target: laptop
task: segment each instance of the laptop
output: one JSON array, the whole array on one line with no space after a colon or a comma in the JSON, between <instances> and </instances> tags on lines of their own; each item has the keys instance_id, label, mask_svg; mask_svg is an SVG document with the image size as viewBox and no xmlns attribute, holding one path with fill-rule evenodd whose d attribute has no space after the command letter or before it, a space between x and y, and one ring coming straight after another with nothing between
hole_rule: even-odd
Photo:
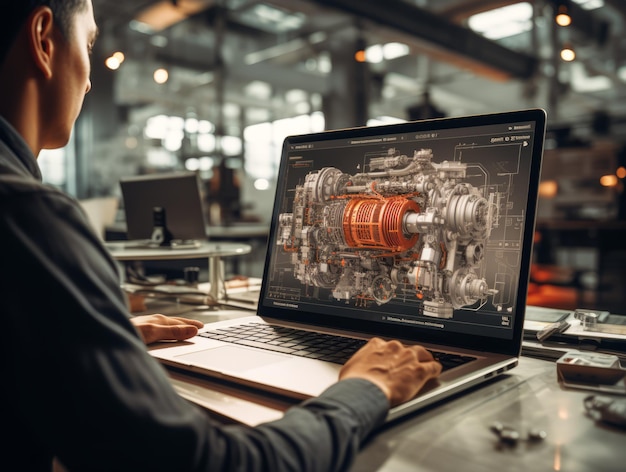
<instances>
[{"instance_id":1,"label":"laptop","mask_svg":"<svg viewBox=\"0 0 626 472\"><path fill-rule=\"evenodd\" d=\"M544 110L534 109L340 130L287 137L283 145L260 297L255 315L207 324L196 337L184 342L156 344L149 352L167 366L300 400L316 396L337 380L341 365L353 350L374 336L422 345L437 354L446 368L438 379L430 381L414 399L391 409L386 420L390 421L482 383L516 366L520 355L546 118ZM332 354L337 336L342 341L339 354Z\"/></svg>"},{"instance_id":2,"label":"laptop","mask_svg":"<svg viewBox=\"0 0 626 472\"><path fill-rule=\"evenodd\" d=\"M205 214L199 176L194 172L169 172L164 173L127 177L120 180L120 186L123 198L127 229L127 237L129 241L124 243L125 247L134 248L153 248L166 246L176 248L197 248L207 239Z\"/></svg>"}]
</instances>

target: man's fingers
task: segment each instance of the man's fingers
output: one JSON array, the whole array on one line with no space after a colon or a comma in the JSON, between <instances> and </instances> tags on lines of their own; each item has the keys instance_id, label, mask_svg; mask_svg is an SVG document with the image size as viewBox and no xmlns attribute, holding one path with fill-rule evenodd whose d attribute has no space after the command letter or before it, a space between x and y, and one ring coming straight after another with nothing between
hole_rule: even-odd
<instances>
[{"instance_id":1,"label":"man's fingers","mask_svg":"<svg viewBox=\"0 0 626 472\"><path fill-rule=\"evenodd\" d=\"M171 335L171 339L178 340L183 340L191 337L196 335L199 329L195 326L189 325L174 325L176 326L171 326L167 328Z\"/></svg>"},{"instance_id":2,"label":"man's fingers","mask_svg":"<svg viewBox=\"0 0 626 472\"><path fill-rule=\"evenodd\" d=\"M200 321L179 317L171 317L160 314L155 314L151 315L146 315L133 318L133 322L147 345L157 341L183 340L194 337L205 324Z\"/></svg>"},{"instance_id":3,"label":"man's fingers","mask_svg":"<svg viewBox=\"0 0 626 472\"><path fill-rule=\"evenodd\" d=\"M419 345L415 345L410 347L417 353L417 357L419 361L424 362L431 361L435 360L431 352L426 349L422 346Z\"/></svg>"},{"instance_id":4,"label":"man's fingers","mask_svg":"<svg viewBox=\"0 0 626 472\"><path fill-rule=\"evenodd\" d=\"M428 378L432 378L436 377L441 373L442 369L442 365L437 361L431 360L433 361L422 361L420 365L422 366Z\"/></svg>"},{"instance_id":5,"label":"man's fingers","mask_svg":"<svg viewBox=\"0 0 626 472\"><path fill-rule=\"evenodd\" d=\"M167 318L174 321L174 322L192 325L196 327L197 328L202 328L204 325L204 323L198 320L196 320L180 317L169 317Z\"/></svg>"},{"instance_id":6,"label":"man's fingers","mask_svg":"<svg viewBox=\"0 0 626 472\"><path fill-rule=\"evenodd\" d=\"M168 326L161 324L143 324L140 330L145 342L149 344L156 341L184 340L196 335L198 331L198 327L191 325L172 325Z\"/></svg>"}]
</instances>

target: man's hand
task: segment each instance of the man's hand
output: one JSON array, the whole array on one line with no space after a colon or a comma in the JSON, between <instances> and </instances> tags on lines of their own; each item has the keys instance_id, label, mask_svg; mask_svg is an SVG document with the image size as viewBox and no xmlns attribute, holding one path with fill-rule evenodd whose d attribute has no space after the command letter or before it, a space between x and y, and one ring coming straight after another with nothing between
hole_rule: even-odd
<instances>
[{"instance_id":1,"label":"man's hand","mask_svg":"<svg viewBox=\"0 0 626 472\"><path fill-rule=\"evenodd\" d=\"M392 407L413 398L429 379L437 377L441 371L441 364L434 360L432 355L423 346L405 346L398 341L385 341L379 338L373 338L354 355L342 368L339 375L339 379L354 378L364 378L374 383L381 388L389 400Z\"/></svg>"},{"instance_id":2,"label":"man's hand","mask_svg":"<svg viewBox=\"0 0 626 472\"><path fill-rule=\"evenodd\" d=\"M196 335L199 329L205 325L200 321L177 317L172 317L159 314L144 315L131 318L131 321L139 331L145 343L148 344L158 341L173 340L184 340Z\"/></svg>"}]
</instances>

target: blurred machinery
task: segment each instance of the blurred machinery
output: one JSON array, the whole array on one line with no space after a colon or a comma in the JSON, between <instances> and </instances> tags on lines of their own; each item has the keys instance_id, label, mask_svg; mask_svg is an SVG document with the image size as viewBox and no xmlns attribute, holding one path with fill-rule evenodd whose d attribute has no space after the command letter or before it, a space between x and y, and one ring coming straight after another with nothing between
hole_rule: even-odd
<instances>
[{"instance_id":1,"label":"blurred machinery","mask_svg":"<svg viewBox=\"0 0 626 472\"><path fill-rule=\"evenodd\" d=\"M421 314L439 318L452 318L453 309L471 305L496 294L497 290L489 287L484 277L484 248L493 227L498 225L500 196L498 192L486 194L466 181L467 164L447 161L434 164L432 149L415 150L412 157L401 154L392 148L383 157L371 157L361 172L350 175L334 167L327 167L308 173L302 185L296 185L292 211L279 214L280 233L276 242L291 256L294 277L307 286L329 289L334 299L366 307L373 303L380 305L396 300L410 300L421 302Z\"/></svg>"}]
</instances>

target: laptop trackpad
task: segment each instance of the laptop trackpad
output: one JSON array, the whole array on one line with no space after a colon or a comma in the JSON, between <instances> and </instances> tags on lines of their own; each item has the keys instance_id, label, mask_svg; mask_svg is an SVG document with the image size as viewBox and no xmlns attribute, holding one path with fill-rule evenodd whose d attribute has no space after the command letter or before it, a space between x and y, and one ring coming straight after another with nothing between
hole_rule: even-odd
<instances>
[{"instance_id":1,"label":"laptop trackpad","mask_svg":"<svg viewBox=\"0 0 626 472\"><path fill-rule=\"evenodd\" d=\"M228 345L185 354L176 357L182 361L213 371L222 372L220 371L242 372L270 365L277 362L281 362L290 359L290 357L277 353L269 352L237 346Z\"/></svg>"}]
</instances>

